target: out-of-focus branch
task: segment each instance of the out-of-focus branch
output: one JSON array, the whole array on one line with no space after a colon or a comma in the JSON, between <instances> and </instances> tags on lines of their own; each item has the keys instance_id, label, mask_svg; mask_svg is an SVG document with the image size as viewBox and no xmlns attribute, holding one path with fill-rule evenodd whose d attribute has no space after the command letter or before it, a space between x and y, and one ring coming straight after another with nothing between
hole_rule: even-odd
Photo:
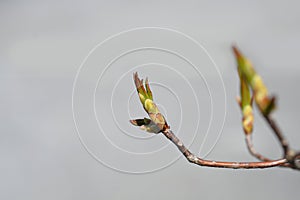
<instances>
[{"instance_id":1,"label":"out-of-focus branch","mask_svg":"<svg viewBox=\"0 0 300 200\"><path fill-rule=\"evenodd\" d=\"M258 159L259 160L269 162L267 161L271 161L272 160L268 158L257 152L254 147L252 140L252 136L251 138L252 135L246 135L246 140L245 138L247 146L247 147L251 155L252 155ZM290 167L292 166L288 163L286 163L280 166L284 167Z\"/></svg>"},{"instance_id":2,"label":"out-of-focus branch","mask_svg":"<svg viewBox=\"0 0 300 200\"><path fill-rule=\"evenodd\" d=\"M256 151L253 146L251 136L253 128L253 121L254 119L252 111L252 101L250 101L250 95L249 87L251 88L252 94L252 98L255 99L255 102L258 107L260 112L265 119L268 124L271 128L275 136L281 145L283 152L283 158L286 158L288 160L288 164L283 165L294 168L299 168L297 165L298 162L296 158L298 154L291 150L289 146L287 141L283 135L275 121L272 119L271 114L276 108L276 101L275 97L268 94L268 90L263 81L262 77L257 73L249 59L242 54L236 46L233 46L233 51L236 58L237 63L237 67L240 80L240 88L241 98L239 99L239 103L242 110L243 118L243 125L244 131L246 135L246 141L249 152L254 156L260 160L265 161L270 160Z\"/></svg>"},{"instance_id":3,"label":"out-of-focus branch","mask_svg":"<svg viewBox=\"0 0 300 200\"><path fill-rule=\"evenodd\" d=\"M281 131L275 121L275 120L272 119L270 115L263 115L265 119L273 131L273 132L281 145L282 148L284 153L284 157L285 155L286 157L289 152L289 146L287 141L283 135Z\"/></svg>"},{"instance_id":4,"label":"out-of-focus branch","mask_svg":"<svg viewBox=\"0 0 300 200\"><path fill-rule=\"evenodd\" d=\"M247 147L249 151L251 154L252 155L258 159L262 161L269 161L271 160L267 158L256 151L253 144L251 135L246 135L246 141Z\"/></svg>"}]
</instances>

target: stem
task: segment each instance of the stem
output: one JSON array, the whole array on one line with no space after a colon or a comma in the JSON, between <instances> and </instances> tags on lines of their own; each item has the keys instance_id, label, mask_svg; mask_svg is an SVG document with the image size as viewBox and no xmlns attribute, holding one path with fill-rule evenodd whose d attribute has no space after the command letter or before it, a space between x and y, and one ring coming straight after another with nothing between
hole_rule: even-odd
<instances>
[{"instance_id":1,"label":"stem","mask_svg":"<svg viewBox=\"0 0 300 200\"><path fill-rule=\"evenodd\" d=\"M267 158L262 155L256 151L253 144L251 135L249 134L247 135L246 136L246 141L247 147L251 155L252 155L258 159L262 161L269 161L271 160Z\"/></svg>"},{"instance_id":2,"label":"stem","mask_svg":"<svg viewBox=\"0 0 300 200\"><path fill-rule=\"evenodd\" d=\"M250 135L246 135L246 141L247 147L251 155L252 155L258 159L262 161L269 162L267 161L272 161L272 160L262 155L256 151L253 144L251 135L249 134ZM290 167L292 166L288 163L284 163L286 164L281 165L281 167Z\"/></svg>"},{"instance_id":3,"label":"stem","mask_svg":"<svg viewBox=\"0 0 300 200\"><path fill-rule=\"evenodd\" d=\"M289 149L289 146L287 141L283 135L281 131L275 121L268 115L263 115L265 119L268 123L269 125L272 129L277 138L281 145L284 153L284 157L286 157L288 153Z\"/></svg>"},{"instance_id":4,"label":"stem","mask_svg":"<svg viewBox=\"0 0 300 200\"><path fill-rule=\"evenodd\" d=\"M180 139L176 137L174 133L169 129L165 129L162 133L171 141L172 141L186 158L189 162L202 166L211 167L223 168L240 169L247 169L266 168L273 167L282 165L286 163L288 162L285 158L277 160L273 160L260 162L227 162L219 161L205 160L195 156L195 155L188 150L180 140Z\"/></svg>"}]
</instances>

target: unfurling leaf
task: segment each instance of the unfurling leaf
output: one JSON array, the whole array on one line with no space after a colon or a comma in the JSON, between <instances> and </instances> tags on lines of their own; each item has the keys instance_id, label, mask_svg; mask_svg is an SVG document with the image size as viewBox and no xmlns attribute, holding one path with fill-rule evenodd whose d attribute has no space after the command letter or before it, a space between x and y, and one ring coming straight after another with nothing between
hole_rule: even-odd
<instances>
[{"instance_id":1,"label":"unfurling leaf","mask_svg":"<svg viewBox=\"0 0 300 200\"><path fill-rule=\"evenodd\" d=\"M145 119L140 119L130 120L130 121L133 125L138 126L146 125L150 124L151 120L147 118L143 118Z\"/></svg>"},{"instance_id":2,"label":"unfurling leaf","mask_svg":"<svg viewBox=\"0 0 300 200\"><path fill-rule=\"evenodd\" d=\"M168 126L164 117L160 112L157 106L153 101L152 91L151 90L148 82L148 78L146 78L145 85L143 85L143 79L140 80L137 73L134 73L134 80L137 91L141 102L145 110L148 114L150 118L150 119L146 118L142 119L130 120L130 121L133 125L140 126L140 128L149 132L154 133L158 133L164 130Z\"/></svg>"},{"instance_id":3,"label":"unfurling leaf","mask_svg":"<svg viewBox=\"0 0 300 200\"><path fill-rule=\"evenodd\" d=\"M134 80L135 84L140 100L144 107L145 107L145 102L147 99L152 100L153 100L152 93L149 86L148 80L146 77L146 84L145 82L146 90L143 84L143 79L140 80L138 77L137 71L135 74L134 72Z\"/></svg>"},{"instance_id":4,"label":"unfurling leaf","mask_svg":"<svg viewBox=\"0 0 300 200\"><path fill-rule=\"evenodd\" d=\"M145 119L140 119L130 120L131 123L136 126L139 126L141 129L151 133L159 133L161 130L161 128L156 125L153 121L147 118L143 118Z\"/></svg>"},{"instance_id":5,"label":"unfurling leaf","mask_svg":"<svg viewBox=\"0 0 300 200\"><path fill-rule=\"evenodd\" d=\"M233 46L233 50L236 57L238 68L242 76L243 76L247 83L251 88L252 89L256 104L258 105L258 107L262 114L266 116L270 114L275 108L275 98L268 95L268 91L262 80L262 78L256 72L251 62L244 56L242 54L235 46Z\"/></svg>"}]
</instances>

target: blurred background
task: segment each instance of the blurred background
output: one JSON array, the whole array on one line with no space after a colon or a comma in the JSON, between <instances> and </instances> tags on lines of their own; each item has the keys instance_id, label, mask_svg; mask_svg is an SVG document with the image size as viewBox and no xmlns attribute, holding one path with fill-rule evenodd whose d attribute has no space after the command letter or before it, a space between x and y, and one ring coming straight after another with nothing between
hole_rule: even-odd
<instances>
[{"instance_id":1,"label":"blurred background","mask_svg":"<svg viewBox=\"0 0 300 200\"><path fill-rule=\"evenodd\" d=\"M244 54L250 58L263 78L271 93L278 97L278 110L273 114L292 147L300 150L299 119L298 115L300 96L297 89L300 78L300 62L298 58L300 50L300 24L299 3L295 1L276 2L272 1L94 1L0 1L1 36L0 41L0 119L0 151L1 163L0 199L152 199L156 198L179 199L186 198L191 199L208 198L243 199L266 198L270 199L299 198L300 173L296 171L279 168L260 170L236 170L199 167L188 163L178 150L161 135L148 134L129 124L128 119L146 116L134 90L132 73L138 71L141 78L148 76L156 101L176 134L198 155L215 160L238 161L255 161L247 151L241 124L241 114L234 97L238 96L238 79L235 62L231 49L231 44L237 44ZM255 120L254 143L258 151L274 159L282 155L278 143L261 117L256 111Z\"/></svg>"}]
</instances>

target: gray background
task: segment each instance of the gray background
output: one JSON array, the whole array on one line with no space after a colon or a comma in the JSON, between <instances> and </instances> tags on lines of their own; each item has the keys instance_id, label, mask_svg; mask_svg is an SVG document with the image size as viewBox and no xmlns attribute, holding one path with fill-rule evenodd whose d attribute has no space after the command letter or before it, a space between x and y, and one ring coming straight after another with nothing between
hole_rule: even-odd
<instances>
[{"instance_id":1,"label":"gray background","mask_svg":"<svg viewBox=\"0 0 300 200\"><path fill-rule=\"evenodd\" d=\"M190 35L204 45L217 64L225 85L226 97L216 71L203 67L209 65L202 51L193 51L192 46L184 47L185 41L175 40L176 36L165 37L171 49L173 43L185 49L191 48L189 53L199 55L198 66L212 91L214 111L209 113L211 107L203 80L194 76L192 71L185 70L181 71L196 91L200 107L200 129L191 148L197 153L204 137L202 130L207 131L209 123L205 115L214 116L209 135L199 155L204 155L216 139L226 110L225 124L219 141L207 158L219 160L254 161L245 148L243 133L240 124L240 112L234 99L238 92L238 81L235 69L235 63L230 47L233 43L238 44L245 54L250 57L272 92L279 96L279 107L274 115L292 146L299 149L299 96L297 87L300 74L298 54L300 50L300 18L298 1L287 1L280 3L272 1L229 1L225 2L203 1L111 1L107 2L93 1L1 1L0 6L1 39L0 46L0 109L1 127L0 152L1 164L0 199L150 199L159 198L178 199L185 198L192 199L209 198L242 199L265 198L271 199L296 198L300 195L299 189L300 177L299 172L278 168L262 170L234 170L202 168L190 164L183 158L166 168L152 173L140 174L122 173L101 164L90 156L79 141L72 116L72 87L78 68L91 49L106 38L121 31L138 27L151 26L175 29ZM130 103L129 112L132 116L145 116L136 96L129 97L133 89L130 71L119 88L115 88L117 97L112 100L112 109L119 109L117 119L122 129L117 129L111 117L112 110L106 104L111 102L111 89L137 59L136 66L157 53L145 52L111 66L96 93L97 108L104 131L115 142L135 152L149 152L169 143L164 137L156 136L149 140L136 140L121 133L123 129L139 137L144 133L128 124L129 115L126 111L128 98ZM80 112L92 111L93 104L87 92L94 89L96 78L105 67L100 63L116 54L120 53L116 50L129 48L132 43L140 44L135 40L157 42L146 37L149 32L128 39L126 44L116 43L104 48L107 54L95 53L95 60L90 61L97 71L89 71L81 76L75 100L80 133L100 156L102 161L109 162L110 166L133 171L149 170L166 165L165 161L180 155L176 148L169 144L160 154L153 156L149 155L136 159L127 154L123 156L119 151L109 149L104 139L87 133L97 132L93 128L96 119L90 114L85 115ZM153 86L155 97L164 109L171 125L175 131L179 129L179 115L183 115L182 128L179 135L185 143L191 142L193 134L189 135L194 128L196 112L188 90L181 79L164 69L154 67L138 70L142 77L147 76L155 83L162 83L170 87L181 99L183 114L178 109L176 101L167 101L163 95L169 95L160 87ZM275 159L280 153L277 142L264 122L256 115L254 140L258 150ZM171 62L171 67L180 70L176 64L176 59L160 53L156 58L161 63ZM152 134L145 134L148 138Z\"/></svg>"}]
</instances>

